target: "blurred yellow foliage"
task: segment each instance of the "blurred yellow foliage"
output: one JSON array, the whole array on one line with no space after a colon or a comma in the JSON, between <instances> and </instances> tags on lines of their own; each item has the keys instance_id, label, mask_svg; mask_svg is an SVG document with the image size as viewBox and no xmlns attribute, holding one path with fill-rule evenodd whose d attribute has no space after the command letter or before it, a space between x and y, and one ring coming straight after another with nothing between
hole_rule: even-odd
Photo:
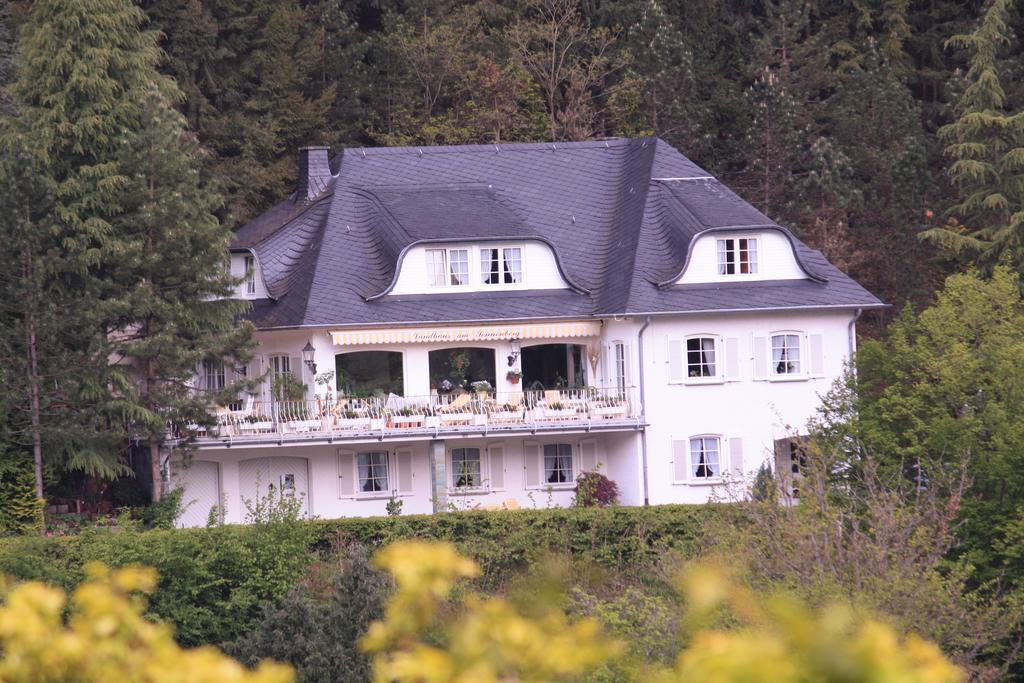
<instances>
[{"instance_id":1,"label":"blurred yellow foliage","mask_svg":"<svg viewBox=\"0 0 1024 683\"><path fill-rule=\"evenodd\" d=\"M501 681L537 682L570 680L596 667L621 651L621 644L604 637L596 620L584 619L573 622L558 608L545 609L542 615L525 616L505 599L468 594L462 601L463 609L442 623L440 607L458 579L476 576L479 571L475 563L459 555L452 544L410 541L393 544L378 554L375 562L395 576L398 590L388 606L385 621L372 624L362 644L373 655L376 682L425 682L494 683ZM438 631L442 626L443 647L428 642Z\"/></svg>"},{"instance_id":2,"label":"blurred yellow foliage","mask_svg":"<svg viewBox=\"0 0 1024 683\"><path fill-rule=\"evenodd\" d=\"M414 541L396 543L380 553L375 561L395 576L398 588L383 622L374 622L362 644L373 656L376 682L471 683L564 681L579 678L622 655L624 645L605 636L594 619L571 620L560 610L551 606L538 615L525 615L504 599L466 593L453 610L442 605L459 579L479 574L474 562L460 556L451 544ZM723 568L704 564L683 574L678 587L688 606L687 624L692 636L673 668L656 668L642 663L634 668L633 680L656 683L717 683L833 681L848 683L959 683L965 676L932 644L912 635L901 639L889 626L874 620L858 620L849 608L835 606L815 612L784 596L761 599L734 583ZM724 620L731 625L727 630L712 627Z\"/></svg>"},{"instance_id":3,"label":"blurred yellow foliage","mask_svg":"<svg viewBox=\"0 0 1024 683\"><path fill-rule=\"evenodd\" d=\"M140 594L151 592L156 587L156 572L146 568L129 568L112 571L97 562L86 567L88 579L73 592L68 616L63 615L67 598L62 591L36 582L13 586L0 583L0 682L7 683L213 683L291 683L294 675L289 667L265 662L255 671L249 670L211 646L185 651L176 644L168 627L150 622L143 617L145 603Z\"/></svg>"}]
</instances>

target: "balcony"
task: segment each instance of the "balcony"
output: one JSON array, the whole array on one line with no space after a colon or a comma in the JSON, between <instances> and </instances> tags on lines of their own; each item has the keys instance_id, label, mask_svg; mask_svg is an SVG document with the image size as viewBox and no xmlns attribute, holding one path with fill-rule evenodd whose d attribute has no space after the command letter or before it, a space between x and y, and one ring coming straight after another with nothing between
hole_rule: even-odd
<instances>
[{"instance_id":1,"label":"balcony","mask_svg":"<svg viewBox=\"0 0 1024 683\"><path fill-rule=\"evenodd\" d=\"M634 397L634 388L605 390L589 388L500 393L492 392L463 393L456 395L353 397L342 396L334 400L263 402L251 400L240 410L222 410L215 428L197 434L199 445L222 445L261 442L360 440L394 438L431 438L464 434L530 433L568 431L597 431L637 429L643 427L642 410Z\"/></svg>"}]
</instances>

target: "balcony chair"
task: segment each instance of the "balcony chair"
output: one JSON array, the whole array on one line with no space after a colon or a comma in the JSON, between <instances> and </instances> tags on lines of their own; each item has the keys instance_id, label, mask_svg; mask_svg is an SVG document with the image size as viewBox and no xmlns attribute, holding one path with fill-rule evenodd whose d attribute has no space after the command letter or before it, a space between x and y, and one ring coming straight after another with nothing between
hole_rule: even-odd
<instances>
[{"instance_id":1,"label":"balcony chair","mask_svg":"<svg viewBox=\"0 0 1024 683\"><path fill-rule=\"evenodd\" d=\"M440 419L441 425L467 424L471 424L473 419L473 413L471 406L472 396L467 393L457 395L452 402L437 408L435 412Z\"/></svg>"}]
</instances>

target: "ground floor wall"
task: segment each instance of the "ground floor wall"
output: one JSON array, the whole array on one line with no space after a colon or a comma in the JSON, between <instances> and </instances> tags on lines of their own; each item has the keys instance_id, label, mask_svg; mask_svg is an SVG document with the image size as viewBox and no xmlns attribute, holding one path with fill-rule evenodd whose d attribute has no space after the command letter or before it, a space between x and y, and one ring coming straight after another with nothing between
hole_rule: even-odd
<instances>
[{"instance_id":1,"label":"ground floor wall","mask_svg":"<svg viewBox=\"0 0 1024 683\"><path fill-rule=\"evenodd\" d=\"M202 449L186 457L179 453L171 453L172 487L184 489L181 526L203 526L213 519L235 524L251 521L257 502L269 494L295 496L307 516L326 518L385 515L390 501L400 502L402 514L422 514L436 511L511 506L528 508L565 507L573 503L576 476L583 471L598 470L619 484L622 505L644 504L639 431L591 434L583 433L492 438L474 436L437 441L433 440L245 447Z\"/></svg>"}]
</instances>

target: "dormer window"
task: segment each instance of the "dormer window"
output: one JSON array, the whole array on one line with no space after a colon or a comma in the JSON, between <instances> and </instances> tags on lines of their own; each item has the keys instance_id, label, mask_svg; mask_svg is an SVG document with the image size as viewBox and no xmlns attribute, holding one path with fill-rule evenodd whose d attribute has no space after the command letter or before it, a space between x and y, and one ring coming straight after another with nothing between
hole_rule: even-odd
<instances>
[{"instance_id":1,"label":"dormer window","mask_svg":"<svg viewBox=\"0 0 1024 683\"><path fill-rule=\"evenodd\" d=\"M518 247L506 247L502 248L480 248L481 262L481 280L484 285L518 284L522 283L522 249Z\"/></svg>"},{"instance_id":2,"label":"dormer window","mask_svg":"<svg viewBox=\"0 0 1024 683\"><path fill-rule=\"evenodd\" d=\"M247 295L251 296L256 294L256 280L255 263L254 256L244 256L245 290Z\"/></svg>"},{"instance_id":3,"label":"dormer window","mask_svg":"<svg viewBox=\"0 0 1024 683\"><path fill-rule=\"evenodd\" d=\"M758 273L757 252L757 238L728 238L717 240L718 269L719 275L754 274Z\"/></svg>"},{"instance_id":4,"label":"dormer window","mask_svg":"<svg viewBox=\"0 0 1024 683\"><path fill-rule=\"evenodd\" d=\"M462 286L469 283L469 261L467 249L427 249L426 254L429 285L433 287L456 286Z\"/></svg>"}]
</instances>

